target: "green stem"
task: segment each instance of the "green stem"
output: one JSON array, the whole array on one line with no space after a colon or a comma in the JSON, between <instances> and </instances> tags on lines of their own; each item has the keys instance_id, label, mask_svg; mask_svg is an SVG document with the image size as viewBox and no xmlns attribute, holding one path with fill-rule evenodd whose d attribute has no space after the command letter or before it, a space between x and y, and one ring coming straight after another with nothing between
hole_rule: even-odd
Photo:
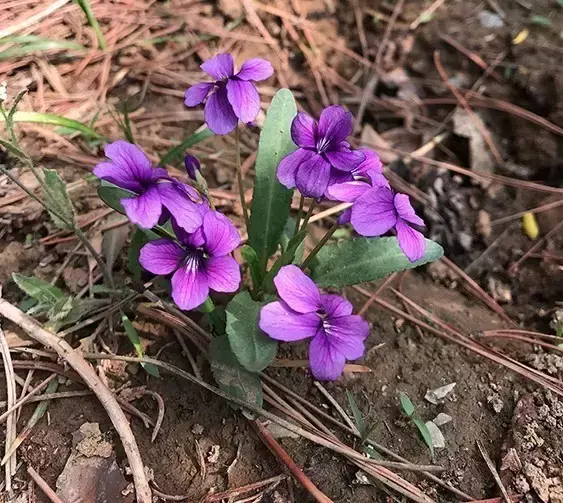
<instances>
[{"instance_id":1,"label":"green stem","mask_svg":"<svg viewBox=\"0 0 563 503\"><path fill-rule=\"evenodd\" d=\"M338 227L338 222L335 222L333 225L322 238L311 252L305 259L301 265L301 269L304 270L310 262L327 242L334 233Z\"/></svg>"},{"instance_id":2,"label":"green stem","mask_svg":"<svg viewBox=\"0 0 563 503\"><path fill-rule=\"evenodd\" d=\"M295 237L299 231L300 226L300 222L302 215L305 198L302 194L300 197L299 207L297 215L293 237Z\"/></svg>"},{"instance_id":3,"label":"green stem","mask_svg":"<svg viewBox=\"0 0 563 503\"><path fill-rule=\"evenodd\" d=\"M240 150L240 130L238 124L235 129L236 153L236 165L237 181L239 188L239 194L244 217L246 228L248 233L249 227L249 218L248 209L245 201L243 180Z\"/></svg>"},{"instance_id":4,"label":"green stem","mask_svg":"<svg viewBox=\"0 0 563 503\"><path fill-rule=\"evenodd\" d=\"M309 220L312 215L314 208L316 204L316 200L312 198L312 200L309 207L302 224L300 227L300 230L304 229L307 227Z\"/></svg>"}]
</instances>

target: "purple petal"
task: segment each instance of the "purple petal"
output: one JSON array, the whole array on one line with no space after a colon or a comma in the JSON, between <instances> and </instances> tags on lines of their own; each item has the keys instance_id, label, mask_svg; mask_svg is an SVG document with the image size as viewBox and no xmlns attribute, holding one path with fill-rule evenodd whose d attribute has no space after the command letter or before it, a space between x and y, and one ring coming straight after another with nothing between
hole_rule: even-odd
<instances>
[{"instance_id":1,"label":"purple petal","mask_svg":"<svg viewBox=\"0 0 563 503\"><path fill-rule=\"evenodd\" d=\"M197 259L190 259L175 272L171 279L172 297L175 303L183 310L191 310L201 305L206 299L209 293L208 281L205 272L199 266Z\"/></svg>"},{"instance_id":2,"label":"purple petal","mask_svg":"<svg viewBox=\"0 0 563 503\"><path fill-rule=\"evenodd\" d=\"M161 275L166 275L175 271L180 265L186 254L184 249L172 241L167 239L160 239L148 243L141 248L139 256L139 261L143 268L154 274Z\"/></svg>"},{"instance_id":3,"label":"purple petal","mask_svg":"<svg viewBox=\"0 0 563 503\"><path fill-rule=\"evenodd\" d=\"M238 125L238 119L234 112L232 107L227 97L227 91L225 86L222 86L214 93L209 97L205 105L204 112L206 122L209 128L216 134L222 135L230 133Z\"/></svg>"},{"instance_id":4,"label":"purple petal","mask_svg":"<svg viewBox=\"0 0 563 503\"><path fill-rule=\"evenodd\" d=\"M299 313L309 313L316 312L321 306L321 299L319 289L312 280L295 265L289 265L282 267L274 279L274 283L277 289L279 297L293 310Z\"/></svg>"},{"instance_id":5,"label":"purple petal","mask_svg":"<svg viewBox=\"0 0 563 503\"><path fill-rule=\"evenodd\" d=\"M233 251L240 243L240 236L237 229L227 217L215 211L208 211L203 218L203 232L206 240L205 249L209 256L221 256L226 255Z\"/></svg>"},{"instance_id":6,"label":"purple petal","mask_svg":"<svg viewBox=\"0 0 563 503\"><path fill-rule=\"evenodd\" d=\"M295 176L296 186L303 196L318 198L322 196L327 189L330 178L331 166L321 155L314 155L299 166Z\"/></svg>"},{"instance_id":7,"label":"purple petal","mask_svg":"<svg viewBox=\"0 0 563 503\"><path fill-rule=\"evenodd\" d=\"M143 187L141 183L133 177L129 169L125 169L121 166L110 162L104 162L97 164L93 171L94 175L101 179L109 182L121 188L137 193L143 192Z\"/></svg>"},{"instance_id":8,"label":"purple petal","mask_svg":"<svg viewBox=\"0 0 563 503\"><path fill-rule=\"evenodd\" d=\"M340 295L330 294L322 294L321 297L321 302L323 309L328 315L330 317L337 317L351 315L353 311L353 307L351 303L346 299Z\"/></svg>"},{"instance_id":9,"label":"purple petal","mask_svg":"<svg viewBox=\"0 0 563 503\"><path fill-rule=\"evenodd\" d=\"M414 224L424 226L424 221L420 217L416 215L415 211L410 202L409 196L405 194L399 194L401 193L395 195L394 202L395 208L400 218Z\"/></svg>"},{"instance_id":10,"label":"purple petal","mask_svg":"<svg viewBox=\"0 0 563 503\"><path fill-rule=\"evenodd\" d=\"M345 140L353 132L353 118L351 113L346 111L341 105L333 105L324 109L320 116L318 128L318 137L330 141L331 145L336 145Z\"/></svg>"},{"instance_id":11,"label":"purple petal","mask_svg":"<svg viewBox=\"0 0 563 503\"><path fill-rule=\"evenodd\" d=\"M135 145L122 140L118 140L105 146L105 156L110 159L112 163L119 166L127 172L130 177L138 181L152 179L153 171L149 160L142 150Z\"/></svg>"},{"instance_id":12,"label":"purple petal","mask_svg":"<svg viewBox=\"0 0 563 503\"><path fill-rule=\"evenodd\" d=\"M226 86L228 99L236 116L243 122L248 123L255 120L260 110L260 98L257 90L254 84L251 82L233 79L229 79Z\"/></svg>"},{"instance_id":13,"label":"purple petal","mask_svg":"<svg viewBox=\"0 0 563 503\"><path fill-rule=\"evenodd\" d=\"M399 218L396 224L397 236L400 248L411 262L421 259L424 255L425 251L425 240L422 234L409 226L407 222L400 218Z\"/></svg>"},{"instance_id":14,"label":"purple petal","mask_svg":"<svg viewBox=\"0 0 563 503\"><path fill-rule=\"evenodd\" d=\"M184 161L184 165L189 177L196 182L197 178L196 173L201 171L201 167L199 161L196 157L190 154L186 154Z\"/></svg>"},{"instance_id":15,"label":"purple petal","mask_svg":"<svg viewBox=\"0 0 563 503\"><path fill-rule=\"evenodd\" d=\"M295 177L297 169L306 161L310 159L316 154L311 151L300 148L295 151L285 156L278 165L277 174L278 181L287 188L292 188L296 186Z\"/></svg>"},{"instance_id":16,"label":"purple petal","mask_svg":"<svg viewBox=\"0 0 563 503\"><path fill-rule=\"evenodd\" d=\"M299 112L292 121L291 130L291 136L294 143L300 147L311 148L315 148L316 143L317 125L315 120L311 117L303 112Z\"/></svg>"},{"instance_id":17,"label":"purple petal","mask_svg":"<svg viewBox=\"0 0 563 503\"><path fill-rule=\"evenodd\" d=\"M267 60L259 58L253 58L244 62L236 76L243 81L253 80L251 81L261 81L270 77L274 71L272 64Z\"/></svg>"},{"instance_id":18,"label":"purple petal","mask_svg":"<svg viewBox=\"0 0 563 503\"><path fill-rule=\"evenodd\" d=\"M329 319L325 321L324 326L325 331L328 341L335 351L343 354L347 359L351 360L359 358L364 354L365 350L364 340L369 336L369 325L361 316L355 315L348 315Z\"/></svg>"},{"instance_id":19,"label":"purple petal","mask_svg":"<svg viewBox=\"0 0 563 503\"><path fill-rule=\"evenodd\" d=\"M231 77L234 73L234 62L231 54L224 53L217 55L213 58L204 62L200 67L205 72L217 80L222 80Z\"/></svg>"},{"instance_id":20,"label":"purple petal","mask_svg":"<svg viewBox=\"0 0 563 503\"><path fill-rule=\"evenodd\" d=\"M331 199L344 202L354 202L367 191L372 188L368 183L360 181L352 181L339 184L335 184L328 187L327 193Z\"/></svg>"},{"instance_id":21,"label":"purple petal","mask_svg":"<svg viewBox=\"0 0 563 503\"><path fill-rule=\"evenodd\" d=\"M285 341L295 341L314 336L318 329L321 323L320 318L314 313L299 314L292 310L283 302L273 302L263 307L260 312L259 325L261 329L273 339Z\"/></svg>"},{"instance_id":22,"label":"purple petal","mask_svg":"<svg viewBox=\"0 0 563 503\"><path fill-rule=\"evenodd\" d=\"M159 192L156 186L146 191L145 193L137 197L121 199L121 203L127 215L131 222L143 228L149 229L157 225L162 211L162 206Z\"/></svg>"},{"instance_id":23,"label":"purple petal","mask_svg":"<svg viewBox=\"0 0 563 503\"><path fill-rule=\"evenodd\" d=\"M164 182L166 183L160 183L156 186L159 193L161 202L168 210L175 220L178 225L190 233L193 232L202 225L202 218L199 209L197 208L198 204L193 202L189 197L187 192L183 191L178 184Z\"/></svg>"},{"instance_id":24,"label":"purple petal","mask_svg":"<svg viewBox=\"0 0 563 503\"><path fill-rule=\"evenodd\" d=\"M390 185L387 179L383 174L379 173L371 173L371 185L374 187L384 187L390 189L391 189Z\"/></svg>"},{"instance_id":25,"label":"purple petal","mask_svg":"<svg viewBox=\"0 0 563 503\"><path fill-rule=\"evenodd\" d=\"M309 348L309 358L310 366L313 376L318 380L336 380L343 372L346 360L344 355L331 345L322 327L317 333L311 342Z\"/></svg>"},{"instance_id":26,"label":"purple petal","mask_svg":"<svg viewBox=\"0 0 563 503\"><path fill-rule=\"evenodd\" d=\"M351 223L356 231L360 234L366 236L379 236L383 234L393 227L397 221L397 216L393 202L393 194L390 189L377 187L371 189L358 198L352 207Z\"/></svg>"},{"instance_id":27,"label":"purple petal","mask_svg":"<svg viewBox=\"0 0 563 503\"><path fill-rule=\"evenodd\" d=\"M365 160L354 170L354 174L367 177L367 178L371 179L373 174L379 173L383 173L383 168L382 163L377 153L371 149L365 148L360 148L359 151L365 155Z\"/></svg>"},{"instance_id":28,"label":"purple petal","mask_svg":"<svg viewBox=\"0 0 563 503\"><path fill-rule=\"evenodd\" d=\"M184 104L189 107L197 106L202 103L209 93L213 88L215 84L213 83L199 83L192 86L186 90L184 97Z\"/></svg>"},{"instance_id":29,"label":"purple petal","mask_svg":"<svg viewBox=\"0 0 563 503\"><path fill-rule=\"evenodd\" d=\"M347 208L349 209L344 210L337 220L339 225L344 225L349 223L351 219L351 208Z\"/></svg>"},{"instance_id":30,"label":"purple petal","mask_svg":"<svg viewBox=\"0 0 563 503\"><path fill-rule=\"evenodd\" d=\"M241 280L240 266L234 258L230 256L221 256L217 257L211 257L207 259L204 266L207 277L209 288L215 291L222 292L234 292L238 290Z\"/></svg>"},{"instance_id":31,"label":"purple petal","mask_svg":"<svg viewBox=\"0 0 563 503\"><path fill-rule=\"evenodd\" d=\"M171 223L172 223L172 227L177 238L180 243L189 247L194 248L201 248L205 243L205 239L202 226L199 227L195 232L191 233L186 232L182 227L178 225L178 224L174 218L172 218Z\"/></svg>"},{"instance_id":32,"label":"purple petal","mask_svg":"<svg viewBox=\"0 0 563 503\"><path fill-rule=\"evenodd\" d=\"M350 172L357 168L365 159L365 155L359 151L354 151L347 148L341 148L338 150L331 150L326 152L325 155L332 166L341 171Z\"/></svg>"}]
</instances>

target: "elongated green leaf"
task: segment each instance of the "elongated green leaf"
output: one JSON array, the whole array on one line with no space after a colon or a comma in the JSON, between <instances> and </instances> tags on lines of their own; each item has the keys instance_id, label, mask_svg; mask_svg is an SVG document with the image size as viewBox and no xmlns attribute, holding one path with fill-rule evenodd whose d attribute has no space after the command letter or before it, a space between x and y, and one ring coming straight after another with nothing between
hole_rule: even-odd
<instances>
[{"instance_id":1,"label":"elongated green leaf","mask_svg":"<svg viewBox=\"0 0 563 503\"><path fill-rule=\"evenodd\" d=\"M291 123L297 112L293 96L288 89L281 89L276 93L269 107L263 129L260 136L259 145L255 169L255 178L249 234L249 244L257 253L262 270L265 270L268 258L276 250L290 211L290 205L293 191L286 188L277 181L276 173L279 163L284 156L293 151L295 147L290 135Z\"/></svg>"},{"instance_id":2,"label":"elongated green leaf","mask_svg":"<svg viewBox=\"0 0 563 503\"><path fill-rule=\"evenodd\" d=\"M0 52L0 61L22 57L30 54L55 50L85 50L85 47L75 42L67 40L56 40L43 37L29 35L27 36L21 36L7 37L0 39L0 45L9 44L16 44Z\"/></svg>"},{"instance_id":3,"label":"elongated green leaf","mask_svg":"<svg viewBox=\"0 0 563 503\"><path fill-rule=\"evenodd\" d=\"M10 152L12 154L21 159L26 159L27 155L10 142L0 139L0 145Z\"/></svg>"},{"instance_id":4,"label":"elongated green leaf","mask_svg":"<svg viewBox=\"0 0 563 503\"><path fill-rule=\"evenodd\" d=\"M66 300L68 297L57 287L45 281L35 277L28 277L17 273L13 273L12 276L19 288L29 296L41 304L53 305L62 300Z\"/></svg>"},{"instance_id":5,"label":"elongated green leaf","mask_svg":"<svg viewBox=\"0 0 563 503\"><path fill-rule=\"evenodd\" d=\"M415 409L414 405L407 394L401 391L400 396L400 400L402 408L404 412L407 416L412 417L414 413Z\"/></svg>"},{"instance_id":6,"label":"elongated green leaf","mask_svg":"<svg viewBox=\"0 0 563 503\"><path fill-rule=\"evenodd\" d=\"M47 124L64 127L81 133L88 137L99 138L99 139L103 138L101 135L87 125L75 120L60 116L56 114L24 111L16 112L13 117L13 122L23 122ZM0 122L4 122L4 118L0 116Z\"/></svg>"},{"instance_id":7,"label":"elongated green leaf","mask_svg":"<svg viewBox=\"0 0 563 503\"><path fill-rule=\"evenodd\" d=\"M209 349L209 353L211 364L211 369L215 379L220 388L225 392L237 398L243 399L256 405L262 408L263 400L260 378L258 374L250 372L243 367L238 361L232 350L227 336L220 336L212 339ZM235 409L239 406L233 406Z\"/></svg>"},{"instance_id":8,"label":"elongated green leaf","mask_svg":"<svg viewBox=\"0 0 563 503\"><path fill-rule=\"evenodd\" d=\"M240 250L241 255L245 263L248 264L253 284L255 289L262 283L261 272L258 261L258 257L254 249L249 246L243 246Z\"/></svg>"},{"instance_id":9,"label":"elongated green leaf","mask_svg":"<svg viewBox=\"0 0 563 503\"><path fill-rule=\"evenodd\" d=\"M424 257L414 263L409 261L400 248L396 237L368 238L361 237L348 240L339 243L329 244L324 246L310 265L312 279L321 287L342 287L375 280L386 276L391 273L413 268L435 260L443 255L443 248L435 242L426 239L426 248Z\"/></svg>"},{"instance_id":10,"label":"elongated green leaf","mask_svg":"<svg viewBox=\"0 0 563 503\"><path fill-rule=\"evenodd\" d=\"M128 269L135 281L140 281L142 274L142 268L139 261L139 254L141 249L149 240L149 238L145 232L140 228L136 228L131 239L131 243L128 252Z\"/></svg>"},{"instance_id":11,"label":"elongated green leaf","mask_svg":"<svg viewBox=\"0 0 563 503\"><path fill-rule=\"evenodd\" d=\"M184 140L183 142L167 151L167 152L161 159L160 165L172 164L178 159L183 157L188 149L210 137L215 134L208 128L202 130L193 134Z\"/></svg>"},{"instance_id":12,"label":"elongated green leaf","mask_svg":"<svg viewBox=\"0 0 563 503\"><path fill-rule=\"evenodd\" d=\"M413 416L411 419L418 429L424 441L429 448L431 453L433 459L434 457L434 447L431 434L423 420L416 416Z\"/></svg>"},{"instance_id":13,"label":"elongated green leaf","mask_svg":"<svg viewBox=\"0 0 563 503\"><path fill-rule=\"evenodd\" d=\"M131 343L132 343L139 358L144 358L144 353L137 330L135 328L128 317L122 311L122 323L126 333ZM141 366L150 374L156 377L159 377L159 373L158 369L154 364L148 363L141 363Z\"/></svg>"},{"instance_id":14,"label":"elongated green leaf","mask_svg":"<svg viewBox=\"0 0 563 503\"><path fill-rule=\"evenodd\" d=\"M277 342L269 337L261 331L258 325L259 313L263 304L253 300L248 292L241 292L232 299L226 308L227 320L226 330L231 348L240 363L248 370L252 372L261 371L269 365L277 353Z\"/></svg>"},{"instance_id":15,"label":"elongated green leaf","mask_svg":"<svg viewBox=\"0 0 563 503\"><path fill-rule=\"evenodd\" d=\"M67 193L66 184L62 179L56 170L43 169L45 185L45 203L49 211L51 217L56 226L62 229L72 230L74 221L74 212L71 200Z\"/></svg>"},{"instance_id":16,"label":"elongated green leaf","mask_svg":"<svg viewBox=\"0 0 563 503\"><path fill-rule=\"evenodd\" d=\"M106 181L102 181L100 186L98 189L98 196L111 208L117 211L122 214L125 214L125 211L120 201L125 198L135 197L137 195L132 192L120 188Z\"/></svg>"},{"instance_id":17,"label":"elongated green leaf","mask_svg":"<svg viewBox=\"0 0 563 503\"><path fill-rule=\"evenodd\" d=\"M348 389L346 392L350 408L352 411L354 417L354 421L362 440L365 440L368 432L367 431L361 412L358 407L354 397L352 393Z\"/></svg>"},{"instance_id":18,"label":"elongated green leaf","mask_svg":"<svg viewBox=\"0 0 563 503\"><path fill-rule=\"evenodd\" d=\"M88 22L96 34L100 48L101 50L105 49L107 45L104 37L96 17L95 16L88 0L75 0L86 16Z\"/></svg>"}]
</instances>

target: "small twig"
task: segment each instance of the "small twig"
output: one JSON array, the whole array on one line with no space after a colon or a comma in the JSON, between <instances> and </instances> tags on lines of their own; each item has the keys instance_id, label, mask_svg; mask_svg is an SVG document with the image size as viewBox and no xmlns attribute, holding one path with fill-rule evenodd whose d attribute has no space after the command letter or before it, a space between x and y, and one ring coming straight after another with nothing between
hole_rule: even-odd
<instances>
[{"instance_id":1,"label":"small twig","mask_svg":"<svg viewBox=\"0 0 563 503\"><path fill-rule=\"evenodd\" d=\"M152 503L151 492L146 476L141 456L134 436L128 421L111 391L103 384L91 365L63 339L45 330L30 317L4 299L0 299L0 315L8 319L21 328L36 341L57 352L59 356L67 362L82 378L87 385L96 395L107 412L121 440L132 471L138 503Z\"/></svg>"},{"instance_id":2,"label":"small twig","mask_svg":"<svg viewBox=\"0 0 563 503\"><path fill-rule=\"evenodd\" d=\"M510 498L506 490L496 469L494 464L481 440L477 439L476 443L481 454L495 481L501 492L504 503L511 503Z\"/></svg>"},{"instance_id":3,"label":"small twig","mask_svg":"<svg viewBox=\"0 0 563 503\"><path fill-rule=\"evenodd\" d=\"M9 453L9 449L16 437L16 428L17 416L14 412L13 406L16 401L16 387L14 377L14 371L11 357L6 339L3 331L0 327L0 350L2 354L2 358L6 375L7 399L9 410L5 415L10 415L7 422L6 430L5 453L7 456ZM6 492L11 493L12 489L12 477L17 464L15 452L8 460L5 467Z\"/></svg>"},{"instance_id":4,"label":"small twig","mask_svg":"<svg viewBox=\"0 0 563 503\"><path fill-rule=\"evenodd\" d=\"M415 30L421 23L424 19L430 17L446 0L436 0L426 9L411 23L410 28L411 30Z\"/></svg>"},{"instance_id":5,"label":"small twig","mask_svg":"<svg viewBox=\"0 0 563 503\"><path fill-rule=\"evenodd\" d=\"M320 382L314 380L314 384L325 397L332 405L344 420L347 425L355 432L359 433L357 427L348 415L336 400L324 387Z\"/></svg>"},{"instance_id":6,"label":"small twig","mask_svg":"<svg viewBox=\"0 0 563 503\"><path fill-rule=\"evenodd\" d=\"M225 491L216 493L209 495L204 499L204 503L212 503L222 501L223 499L227 499L231 500L246 493L260 489L263 487L270 485L274 487L282 481L286 479L286 475L279 475L264 480L243 486Z\"/></svg>"},{"instance_id":7,"label":"small twig","mask_svg":"<svg viewBox=\"0 0 563 503\"><path fill-rule=\"evenodd\" d=\"M264 425L257 419L252 423L261 439L268 448L288 469L297 480L309 493L318 503L333 503L333 501L320 491L306 475L303 471L293 460L281 446L273 437Z\"/></svg>"},{"instance_id":8,"label":"small twig","mask_svg":"<svg viewBox=\"0 0 563 503\"><path fill-rule=\"evenodd\" d=\"M164 418L165 410L165 406L164 401L161 396L156 392L148 389L144 391L151 396L156 400L158 407L158 413L157 418L151 438L151 442L152 444L155 440L161 427Z\"/></svg>"},{"instance_id":9,"label":"small twig","mask_svg":"<svg viewBox=\"0 0 563 503\"><path fill-rule=\"evenodd\" d=\"M4 38L24 29L32 26L37 23L42 19L50 15L58 9L66 4L71 0L57 0L43 10L39 12L34 15L26 17L20 22L15 24L11 24L8 28L0 31L0 38Z\"/></svg>"},{"instance_id":10,"label":"small twig","mask_svg":"<svg viewBox=\"0 0 563 503\"><path fill-rule=\"evenodd\" d=\"M49 499L53 503L64 503L51 488L43 478L30 466L27 467L27 472L37 485Z\"/></svg>"},{"instance_id":11,"label":"small twig","mask_svg":"<svg viewBox=\"0 0 563 503\"><path fill-rule=\"evenodd\" d=\"M11 405L8 405L8 410L1 415L0 416L0 424L8 416L18 409L23 405L28 402L30 398L31 398L48 385L48 384L58 375L54 373L44 380L35 387L25 396L16 402Z\"/></svg>"},{"instance_id":12,"label":"small twig","mask_svg":"<svg viewBox=\"0 0 563 503\"><path fill-rule=\"evenodd\" d=\"M179 343L182 348L182 351L188 360L192 368L194 374L197 378L202 379L202 376L199 368L185 341L181 332L176 328L174 328L173 331Z\"/></svg>"}]
</instances>

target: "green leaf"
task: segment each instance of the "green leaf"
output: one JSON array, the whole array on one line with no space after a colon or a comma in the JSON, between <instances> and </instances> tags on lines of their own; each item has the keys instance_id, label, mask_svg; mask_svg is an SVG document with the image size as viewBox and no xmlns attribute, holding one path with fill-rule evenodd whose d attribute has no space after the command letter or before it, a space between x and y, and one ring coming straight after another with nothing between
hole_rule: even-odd
<instances>
[{"instance_id":1,"label":"green leaf","mask_svg":"<svg viewBox=\"0 0 563 503\"><path fill-rule=\"evenodd\" d=\"M12 276L15 282L21 290L41 304L46 304L51 306L62 300L66 300L68 297L57 287L45 281L35 277L28 277L17 273L13 273Z\"/></svg>"},{"instance_id":2,"label":"green leaf","mask_svg":"<svg viewBox=\"0 0 563 503\"><path fill-rule=\"evenodd\" d=\"M256 405L262 408L263 400L261 382L258 374L250 372L239 363L230 346L228 336L220 336L212 339L209 349L209 353L211 364L211 369L215 379L220 388L225 392L237 398L243 399ZM236 409L239 406L232 406Z\"/></svg>"},{"instance_id":3,"label":"green leaf","mask_svg":"<svg viewBox=\"0 0 563 503\"><path fill-rule=\"evenodd\" d=\"M282 158L289 153L295 150L295 145L291 139L290 132L291 123L297 112L293 96L288 89L281 89L275 95L266 114L266 119L260 137L257 158L255 166L255 182L251 210L251 215L249 233L249 244L257 253L261 269L265 270L267 263L268 257L274 253L277 247L289 214L292 195L293 191L288 189L279 183L276 176L278 165Z\"/></svg>"},{"instance_id":4,"label":"green leaf","mask_svg":"<svg viewBox=\"0 0 563 503\"><path fill-rule=\"evenodd\" d=\"M363 442L367 436L368 432L365 425L362 415L358 407L354 397L352 393L347 389L346 392L350 408L354 417L355 423Z\"/></svg>"},{"instance_id":5,"label":"green leaf","mask_svg":"<svg viewBox=\"0 0 563 503\"><path fill-rule=\"evenodd\" d=\"M104 37L96 17L95 16L88 0L74 0L77 4L82 10L86 16L88 22L94 31L96 35L101 50L105 49L107 45Z\"/></svg>"},{"instance_id":6,"label":"green leaf","mask_svg":"<svg viewBox=\"0 0 563 503\"><path fill-rule=\"evenodd\" d=\"M62 229L72 230L74 222L74 212L72 204L67 192L66 185L56 170L52 170L43 168L45 187L45 202L46 206L49 210L50 215L56 226Z\"/></svg>"},{"instance_id":7,"label":"green leaf","mask_svg":"<svg viewBox=\"0 0 563 503\"><path fill-rule=\"evenodd\" d=\"M117 211L122 214L125 214L125 210L121 204L121 199L135 197L136 194L127 190L118 187L106 181L102 181L100 186L98 189L98 196L111 208Z\"/></svg>"},{"instance_id":8,"label":"green leaf","mask_svg":"<svg viewBox=\"0 0 563 503\"><path fill-rule=\"evenodd\" d=\"M368 238L362 237L325 245L311 263L311 278L321 287L342 287L383 278L391 273L413 268L435 260L443 255L443 248L435 242L426 239L426 248L424 257L414 263L409 261L400 248L396 237Z\"/></svg>"},{"instance_id":9,"label":"green leaf","mask_svg":"<svg viewBox=\"0 0 563 503\"><path fill-rule=\"evenodd\" d=\"M103 137L101 135L86 125L78 121L57 115L58 114L34 112L23 111L17 112L13 115L13 122L22 122L46 124L65 127L81 133L88 137L101 138ZM4 117L0 117L0 122L4 121Z\"/></svg>"},{"instance_id":10,"label":"green leaf","mask_svg":"<svg viewBox=\"0 0 563 503\"><path fill-rule=\"evenodd\" d=\"M0 39L0 45L11 44L15 45L0 52L0 61L10 59L19 58L30 54L55 50L85 50L85 47L75 42L67 40L56 40L38 36L28 35L22 36L11 36Z\"/></svg>"},{"instance_id":11,"label":"green leaf","mask_svg":"<svg viewBox=\"0 0 563 503\"><path fill-rule=\"evenodd\" d=\"M28 157L27 155L10 142L0 139L0 145L17 157L21 159L27 159Z\"/></svg>"},{"instance_id":12,"label":"green leaf","mask_svg":"<svg viewBox=\"0 0 563 503\"><path fill-rule=\"evenodd\" d=\"M295 263L295 258L299 250L301 249L301 255L303 248L304 240L307 235L307 230L303 229L295 236L290 240L285 251L280 255L266 275L263 282L262 287L264 291L272 293L275 291L273 282L274 278L283 266Z\"/></svg>"},{"instance_id":13,"label":"green leaf","mask_svg":"<svg viewBox=\"0 0 563 503\"><path fill-rule=\"evenodd\" d=\"M231 300L226 309L227 319L226 330L231 348L241 364L248 370L252 372L261 371L269 365L277 353L277 342L266 335L258 326L259 313L264 303L257 302L252 299L249 293L245 291L238 294Z\"/></svg>"},{"instance_id":14,"label":"green leaf","mask_svg":"<svg viewBox=\"0 0 563 503\"><path fill-rule=\"evenodd\" d=\"M400 396L400 400L402 408L404 412L407 416L412 417L414 413L415 409L414 405L407 394L401 391Z\"/></svg>"},{"instance_id":15,"label":"green leaf","mask_svg":"<svg viewBox=\"0 0 563 503\"><path fill-rule=\"evenodd\" d=\"M285 252L291 240L295 237L295 233L296 221L291 217L289 217L286 222L283 232L280 238L280 245L282 252ZM303 257L305 244L304 239L296 249L293 261L294 264L301 264Z\"/></svg>"},{"instance_id":16,"label":"green leaf","mask_svg":"<svg viewBox=\"0 0 563 503\"><path fill-rule=\"evenodd\" d=\"M416 416L413 416L411 419L418 429L424 441L429 448L433 459L434 457L434 448L431 435L426 425L423 420Z\"/></svg>"},{"instance_id":17,"label":"green leaf","mask_svg":"<svg viewBox=\"0 0 563 503\"><path fill-rule=\"evenodd\" d=\"M538 15L534 15L530 17L530 22L536 25L547 27L551 27L552 23L550 19L544 16Z\"/></svg>"},{"instance_id":18,"label":"green leaf","mask_svg":"<svg viewBox=\"0 0 563 503\"><path fill-rule=\"evenodd\" d=\"M131 239L131 243L128 252L128 261L127 263L129 272L132 274L133 280L138 282L141 281L142 273L142 268L139 261L139 256L140 250L150 239L144 229L136 228Z\"/></svg>"},{"instance_id":19,"label":"green leaf","mask_svg":"<svg viewBox=\"0 0 563 503\"><path fill-rule=\"evenodd\" d=\"M179 158L183 158L187 150L197 144L214 135L214 134L208 127L202 130L193 134L184 140L183 142L167 151L165 155L161 158L160 165L165 165L174 163Z\"/></svg>"},{"instance_id":20,"label":"green leaf","mask_svg":"<svg viewBox=\"0 0 563 503\"><path fill-rule=\"evenodd\" d=\"M261 272L258 261L258 257L254 249L246 245L241 248L240 251L242 257L245 263L248 264L254 288L258 288L260 285L262 280L261 276Z\"/></svg>"},{"instance_id":21,"label":"green leaf","mask_svg":"<svg viewBox=\"0 0 563 503\"><path fill-rule=\"evenodd\" d=\"M132 343L139 358L144 358L144 353L137 330L135 328L128 317L122 311L122 323L126 333L131 343ZM150 374L156 377L159 377L159 373L158 369L154 364L146 363L141 363L141 366Z\"/></svg>"}]
</instances>

